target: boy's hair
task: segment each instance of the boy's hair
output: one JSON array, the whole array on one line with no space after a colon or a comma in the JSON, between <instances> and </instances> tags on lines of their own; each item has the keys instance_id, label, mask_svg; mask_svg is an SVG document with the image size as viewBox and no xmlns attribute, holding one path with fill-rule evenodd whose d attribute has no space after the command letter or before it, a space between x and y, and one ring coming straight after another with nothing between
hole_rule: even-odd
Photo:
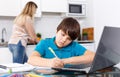
<instances>
[{"instance_id":1,"label":"boy's hair","mask_svg":"<svg viewBox=\"0 0 120 77\"><path fill-rule=\"evenodd\" d=\"M69 17L64 19L63 19L61 23L58 25L57 30L57 31L62 30L63 31L70 36L71 39L74 40L80 35L80 25L77 20L71 17Z\"/></svg>"}]
</instances>

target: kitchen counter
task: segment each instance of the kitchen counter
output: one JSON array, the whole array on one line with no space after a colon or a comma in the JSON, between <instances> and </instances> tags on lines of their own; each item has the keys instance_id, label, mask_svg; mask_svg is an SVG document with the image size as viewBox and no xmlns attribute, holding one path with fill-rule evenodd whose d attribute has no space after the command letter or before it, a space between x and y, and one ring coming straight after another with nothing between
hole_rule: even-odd
<instances>
[{"instance_id":1,"label":"kitchen counter","mask_svg":"<svg viewBox=\"0 0 120 77\"><path fill-rule=\"evenodd\" d=\"M5 43L0 43L0 48L3 48L8 47L8 42L3 42Z\"/></svg>"},{"instance_id":2,"label":"kitchen counter","mask_svg":"<svg viewBox=\"0 0 120 77\"><path fill-rule=\"evenodd\" d=\"M4 44L0 43L0 48L8 48L8 44ZM35 44L27 44L27 47L31 47L37 45Z\"/></svg>"},{"instance_id":3,"label":"kitchen counter","mask_svg":"<svg viewBox=\"0 0 120 77\"><path fill-rule=\"evenodd\" d=\"M86 48L91 51L95 52L95 44L93 40L87 40L83 41L77 41L78 43Z\"/></svg>"},{"instance_id":4,"label":"kitchen counter","mask_svg":"<svg viewBox=\"0 0 120 77\"><path fill-rule=\"evenodd\" d=\"M94 43L94 41L92 40L83 40L79 41L76 42L80 43Z\"/></svg>"}]
</instances>

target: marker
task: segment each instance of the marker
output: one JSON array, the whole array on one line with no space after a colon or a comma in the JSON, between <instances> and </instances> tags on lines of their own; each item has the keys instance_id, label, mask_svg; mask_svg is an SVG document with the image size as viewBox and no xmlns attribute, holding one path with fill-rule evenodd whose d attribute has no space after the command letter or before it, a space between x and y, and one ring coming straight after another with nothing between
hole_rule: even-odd
<instances>
[{"instance_id":1,"label":"marker","mask_svg":"<svg viewBox=\"0 0 120 77\"><path fill-rule=\"evenodd\" d=\"M58 57L55 53L53 49L51 47L47 48L52 52L55 57L58 58Z\"/></svg>"}]
</instances>

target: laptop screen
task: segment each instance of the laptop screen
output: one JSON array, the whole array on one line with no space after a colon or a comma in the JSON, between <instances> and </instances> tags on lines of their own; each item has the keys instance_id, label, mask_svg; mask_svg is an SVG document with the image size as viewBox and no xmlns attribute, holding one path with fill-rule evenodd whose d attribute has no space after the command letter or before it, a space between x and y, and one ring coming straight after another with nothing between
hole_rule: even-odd
<instances>
[{"instance_id":1,"label":"laptop screen","mask_svg":"<svg viewBox=\"0 0 120 77\"><path fill-rule=\"evenodd\" d=\"M114 65L120 62L120 28L116 27L111 27L105 26L100 40L96 53L92 66L90 71L88 72L94 72L94 71L109 67Z\"/></svg>"}]
</instances>

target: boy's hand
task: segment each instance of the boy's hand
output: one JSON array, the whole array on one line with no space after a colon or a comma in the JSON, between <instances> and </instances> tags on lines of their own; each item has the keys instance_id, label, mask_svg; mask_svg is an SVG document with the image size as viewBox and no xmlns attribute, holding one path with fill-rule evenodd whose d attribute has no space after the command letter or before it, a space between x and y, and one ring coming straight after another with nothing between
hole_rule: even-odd
<instances>
[{"instance_id":1,"label":"boy's hand","mask_svg":"<svg viewBox=\"0 0 120 77\"><path fill-rule=\"evenodd\" d=\"M64 64L61 59L57 58L52 58L54 59L50 59L50 67L56 67L60 68L64 67Z\"/></svg>"}]
</instances>

